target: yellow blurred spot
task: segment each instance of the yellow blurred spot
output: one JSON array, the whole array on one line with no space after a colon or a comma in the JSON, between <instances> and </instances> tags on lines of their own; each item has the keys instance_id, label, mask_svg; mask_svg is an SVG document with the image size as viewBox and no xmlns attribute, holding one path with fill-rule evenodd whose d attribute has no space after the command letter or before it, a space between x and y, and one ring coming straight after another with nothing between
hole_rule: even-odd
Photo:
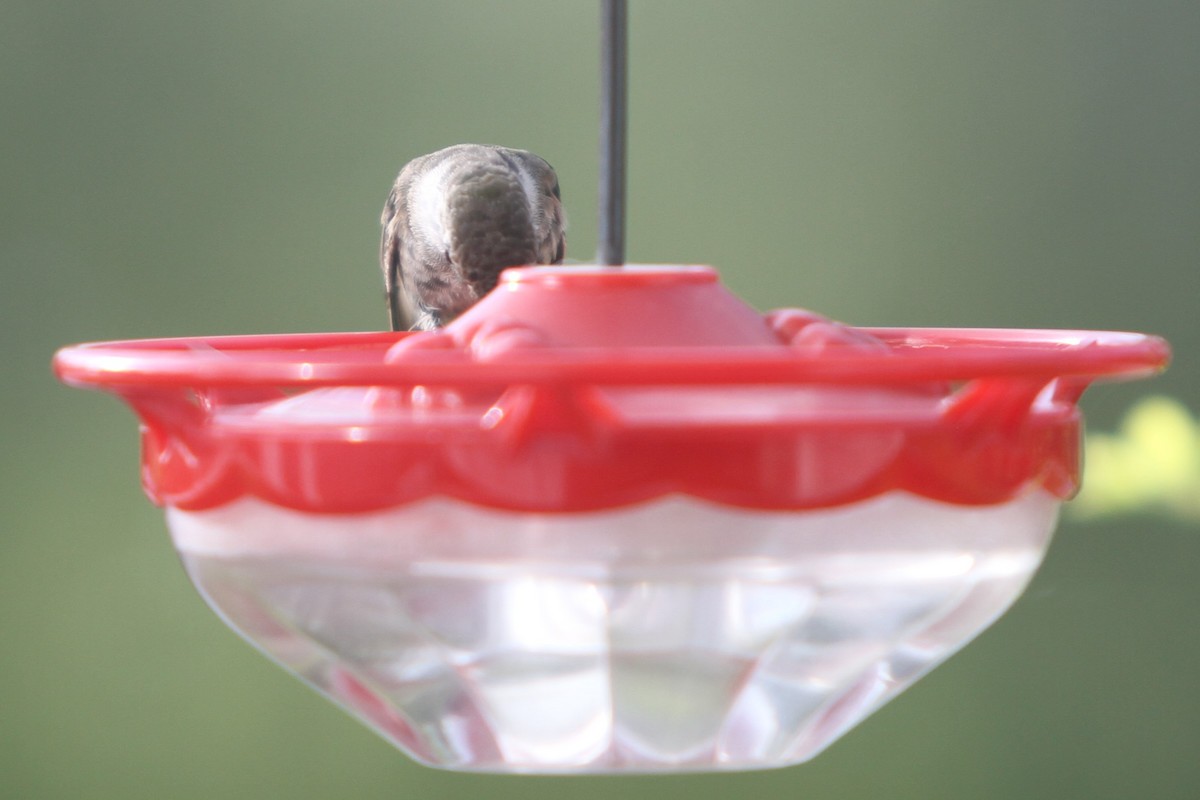
<instances>
[{"instance_id":1,"label":"yellow blurred spot","mask_svg":"<svg viewBox=\"0 0 1200 800\"><path fill-rule=\"evenodd\" d=\"M1117 434L1091 434L1086 437L1084 478L1081 492L1069 508L1075 515L1092 517L1109 514L1142 511L1162 512L1200 521L1200 424L1181 403L1170 398L1157 396L1146 398L1129 411Z\"/></svg>"}]
</instances>

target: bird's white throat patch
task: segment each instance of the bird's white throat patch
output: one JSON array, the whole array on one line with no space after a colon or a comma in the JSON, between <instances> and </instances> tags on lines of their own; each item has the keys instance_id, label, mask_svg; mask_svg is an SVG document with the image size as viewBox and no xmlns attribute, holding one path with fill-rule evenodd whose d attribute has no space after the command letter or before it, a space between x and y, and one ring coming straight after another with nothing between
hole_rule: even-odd
<instances>
[{"instance_id":1,"label":"bird's white throat patch","mask_svg":"<svg viewBox=\"0 0 1200 800\"><path fill-rule=\"evenodd\" d=\"M420 177L413 189L409 212L411 227L432 246L440 251L448 249L450 245L448 231L443 221L443 215L445 208L445 182L446 174L451 164L450 160L444 160Z\"/></svg>"}]
</instances>

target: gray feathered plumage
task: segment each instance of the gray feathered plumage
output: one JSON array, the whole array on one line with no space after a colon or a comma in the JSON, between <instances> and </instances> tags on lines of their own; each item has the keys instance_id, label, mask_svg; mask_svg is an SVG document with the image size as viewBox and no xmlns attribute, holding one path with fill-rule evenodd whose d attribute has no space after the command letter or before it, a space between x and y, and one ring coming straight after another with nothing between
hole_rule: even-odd
<instances>
[{"instance_id":1,"label":"gray feathered plumage","mask_svg":"<svg viewBox=\"0 0 1200 800\"><path fill-rule=\"evenodd\" d=\"M488 145L462 144L411 160L399 173L383 211L380 257L393 330L435 329L451 321L494 288L501 270L513 266L562 263L565 250L565 222L556 173L547 162L530 152Z\"/></svg>"}]
</instances>

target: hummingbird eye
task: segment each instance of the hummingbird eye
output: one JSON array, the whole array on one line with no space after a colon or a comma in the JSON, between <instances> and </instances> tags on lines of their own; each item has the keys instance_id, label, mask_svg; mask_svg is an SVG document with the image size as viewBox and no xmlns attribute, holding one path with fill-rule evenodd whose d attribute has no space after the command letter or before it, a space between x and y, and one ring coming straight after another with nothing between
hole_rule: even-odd
<instances>
[{"instance_id":1,"label":"hummingbird eye","mask_svg":"<svg viewBox=\"0 0 1200 800\"><path fill-rule=\"evenodd\" d=\"M550 192L554 198L561 200L560 189L559 183L556 181L551 188Z\"/></svg>"}]
</instances>

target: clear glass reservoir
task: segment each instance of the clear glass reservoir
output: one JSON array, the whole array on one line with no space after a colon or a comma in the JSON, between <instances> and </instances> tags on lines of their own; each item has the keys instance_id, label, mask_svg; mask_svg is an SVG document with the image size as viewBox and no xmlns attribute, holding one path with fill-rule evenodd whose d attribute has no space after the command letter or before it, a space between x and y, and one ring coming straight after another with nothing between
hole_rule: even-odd
<instances>
[{"instance_id":1,"label":"clear glass reservoir","mask_svg":"<svg viewBox=\"0 0 1200 800\"><path fill-rule=\"evenodd\" d=\"M562 514L511 513L437 499L376 514L305 515L249 499L200 513L168 509L172 537L189 574L213 609L250 642L423 763L452 769L519 772L734 770L781 766L809 759L983 630L1016 599L1039 564L1052 532L1059 500L1035 489L1010 502L988 507L958 506L895 493L840 508L797 512L742 511L678 496L619 510Z\"/></svg>"}]
</instances>

